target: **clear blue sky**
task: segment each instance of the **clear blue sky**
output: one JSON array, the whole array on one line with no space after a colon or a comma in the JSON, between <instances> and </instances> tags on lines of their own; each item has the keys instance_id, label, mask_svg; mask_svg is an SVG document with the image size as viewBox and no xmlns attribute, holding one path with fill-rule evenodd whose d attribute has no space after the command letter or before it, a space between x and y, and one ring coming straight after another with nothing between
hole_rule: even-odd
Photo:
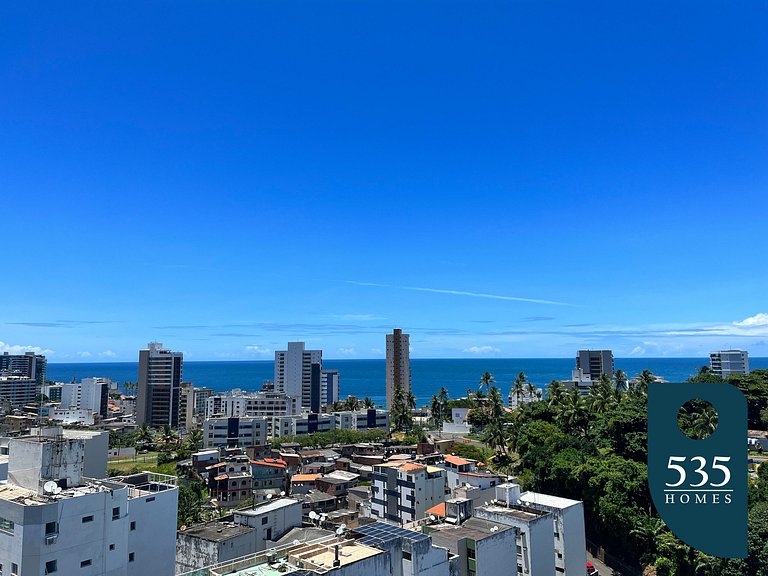
<instances>
[{"instance_id":1,"label":"clear blue sky","mask_svg":"<svg viewBox=\"0 0 768 576\"><path fill-rule=\"evenodd\" d=\"M612 347L617 356L699 356L724 346L745 347L755 356L768 356L768 67L767 2L554 2L356 1L153 2L4 3L0 8L0 182L5 275L0 285L0 351L39 347L54 361L134 360L147 341L157 340L195 360L269 358L289 340L305 340L331 358L383 357L384 334L396 325L412 333L413 357L571 357L579 347Z\"/></svg>"}]
</instances>

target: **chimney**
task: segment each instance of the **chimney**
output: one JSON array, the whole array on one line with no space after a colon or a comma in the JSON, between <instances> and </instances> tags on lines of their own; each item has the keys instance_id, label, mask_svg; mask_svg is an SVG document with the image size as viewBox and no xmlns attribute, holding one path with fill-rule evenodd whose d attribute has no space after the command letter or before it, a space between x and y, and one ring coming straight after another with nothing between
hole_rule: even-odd
<instances>
[{"instance_id":1,"label":"chimney","mask_svg":"<svg viewBox=\"0 0 768 576\"><path fill-rule=\"evenodd\" d=\"M333 567L340 567L339 550L340 546L341 545L337 544L334 547L334 556Z\"/></svg>"}]
</instances>

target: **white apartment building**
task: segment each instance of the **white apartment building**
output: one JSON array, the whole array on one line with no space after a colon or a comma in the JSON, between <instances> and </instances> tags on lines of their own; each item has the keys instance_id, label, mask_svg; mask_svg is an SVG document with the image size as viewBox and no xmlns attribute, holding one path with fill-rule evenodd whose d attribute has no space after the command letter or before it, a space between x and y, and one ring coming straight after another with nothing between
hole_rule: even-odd
<instances>
[{"instance_id":1,"label":"white apartment building","mask_svg":"<svg viewBox=\"0 0 768 576\"><path fill-rule=\"evenodd\" d=\"M70 410L74 409L85 410L89 410L94 413L103 416L107 416L107 407L110 388L113 380L106 378L94 378L83 378L80 383L66 383L62 384L61 396L61 408Z\"/></svg>"},{"instance_id":2,"label":"white apartment building","mask_svg":"<svg viewBox=\"0 0 768 576\"><path fill-rule=\"evenodd\" d=\"M223 394L207 397L205 411L206 419L218 415L230 417L247 416L267 417L280 416L290 416L298 413L298 399L278 392L259 392L251 394Z\"/></svg>"},{"instance_id":3,"label":"white apartment building","mask_svg":"<svg viewBox=\"0 0 768 576\"><path fill-rule=\"evenodd\" d=\"M317 365L316 375L315 390L319 404L320 384L320 374L322 370L322 350L305 350L305 342L289 342L287 351L275 351L274 384L276 391L300 399L299 405L303 408L310 408L312 403L313 373L312 365Z\"/></svg>"},{"instance_id":4,"label":"white apartment building","mask_svg":"<svg viewBox=\"0 0 768 576\"><path fill-rule=\"evenodd\" d=\"M508 406L512 409L516 409L526 403L538 401L543 395L543 388L536 388L532 393L526 386L523 391L519 396L511 389L508 396Z\"/></svg>"},{"instance_id":5,"label":"white apartment building","mask_svg":"<svg viewBox=\"0 0 768 576\"><path fill-rule=\"evenodd\" d=\"M241 447L247 447L267 444L267 418L243 417L218 417L205 420L203 428L204 448Z\"/></svg>"},{"instance_id":6,"label":"white apartment building","mask_svg":"<svg viewBox=\"0 0 768 576\"><path fill-rule=\"evenodd\" d=\"M7 403L9 408L21 408L26 404L35 403L38 387L37 379L24 376L6 375L0 375L0 398L4 399ZM4 407L0 404L0 410Z\"/></svg>"},{"instance_id":7,"label":"white apartment building","mask_svg":"<svg viewBox=\"0 0 768 576\"><path fill-rule=\"evenodd\" d=\"M583 502L550 495L530 491L521 493L520 500L522 505L547 512L553 514L554 530L555 571L559 574L567 574L578 573L585 564L586 560L586 548L584 514Z\"/></svg>"},{"instance_id":8,"label":"white apartment building","mask_svg":"<svg viewBox=\"0 0 768 576\"><path fill-rule=\"evenodd\" d=\"M405 524L424 518L428 509L444 501L446 496L446 473L444 469L433 466L427 466L409 461L393 461L374 465L371 477L373 483L371 505L371 512L374 519L401 524Z\"/></svg>"},{"instance_id":9,"label":"white apartment building","mask_svg":"<svg viewBox=\"0 0 768 576\"><path fill-rule=\"evenodd\" d=\"M287 436L297 436L309 434L317 432L327 432L335 428L335 419L333 414L329 414L303 413L305 414L290 416L275 416L270 419L269 430L269 435L270 439Z\"/></svg>"},{"instance_id":10,"label":"white apartment building","mask_svg":"<svg viewBox=\"0 0 768 576\"><path fill-rule=\"evenodd\" d=\"M393 334L386 334L386 410L392 411L392 402L396 384L400 385L406 394L411 388L409 353L410 355L409 334L404 334L400 328L394 329Z\"/></svg>"},{"instance_id":11,"label":"white apartment building","mask_svg":"<svg viewBox=\"0 0 768 576\"><path fill-rule=\"evenodd\" d=\"M516 528L517 532L518 573L534 576L541 574L582 574L586 561L586 545L582 503L570 500L532 492L521 493L519 485L512 483L505 483L496 487L496 499L492 503L474 508L473 517Z\"/></svg>"},{"instance_id":12,"label":"white apartment building","mask_svg":"<svg viewBox=\"0 0 768 576\"><path fill-rule=\"evenodd\" d=\"M361 431L373 429L379 429L389 431L390 427L390 416L388 411L382 410L368 409L355 412L348 411L344 412L336 412L332 413L334 420L334 425L336 429L341 429Z\"/></svg>"},{"instance_id":13,"label":"white apartment building","mask_svg":"<svg viewBox=\"0 0 768 576\"><path fill-rule=\"evenodd\" d=\"M202 421L206 416L206 399L213 395L214 391L208 388L196 388L189 382L182 382L179 394L179 426L189 430L199 428Z\"/></svg>"},{"instance_id":14,"label":"white apartment building","mask_svg":"<svg viewBox=\"0 0 768 576\"><path fill-rule=\"evenodd\" d=\"M727 378L730 374L746 374L750 373L749 364L748 352L740 350L725 350L710 352L710 371L723 378Z\"/></svg>"},{"instance_id":15,"label":"white apartment building","mask_svg":"<svg viewBox=\"0 0 768 576\"><path fill-rule=\"evenodd\" d=\"M40 437L9 440L8 483L0 485L0 563L4 574L31 576L50 574L94 576L173 576L175 567L174 543L177 511L176 477L145 473L125 477L96 480L82 477L80 472L85 451L83 439L55 439Z\"/></svg>"}]
</instances>

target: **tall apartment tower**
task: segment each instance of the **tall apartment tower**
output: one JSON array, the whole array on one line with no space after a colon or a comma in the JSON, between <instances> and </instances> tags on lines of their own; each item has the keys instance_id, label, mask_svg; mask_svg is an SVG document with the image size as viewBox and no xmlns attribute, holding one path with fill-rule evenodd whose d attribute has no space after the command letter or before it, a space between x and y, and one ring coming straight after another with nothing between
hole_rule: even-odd
<instances>
[{"instance_id":1,"label":"tall apartment tower","mask_svg":"<svg viewBox=\"0 0 768 576\"><path fill-rule=\"evenodd\" d=\"M320 375L322 368L322 350L305 350L305 342L289 342L287 351L275 351L274 382L275 390L298 399L300 407L314 410L314 406L318 406L320 395ZM313 364L317 366L313 370Z\"/></svg>"},{"instance_id":2,"label":"tall apartment tower","mask_svg":"<svg viewBox=\"0 0 768 576\"><path fill-rule=\"evenodd\" d=\"M749 365L748 352L740 350L724 350L710 353L710 368L713 373L721 377L726 378L731 374L749 374Z\"/></svg>"},{"instance_id":3,"label":"tall apartment tower","mask_svg":"<svg viewBox=\"0 0 768 576\"><path fill-rule=\"evenodd\" d=\"M409 348L409 334L403 334L402 329L396 328L393 333L386 335L386 409L391 410L396 383L400 385L407 394L411 387L410 371Z\"/></svg>"},{"instance_id":4,"label":"tall apartment tower","mask_svg":"<svg viewBox=\"0 0 768 576\"><path fill-rule=\"evenodd\" d=\"M0 357L0 375L21 377L35 379L38 386L43 386L46 382L46 375L47 361L45 356L29 352L22 354L11 354L4 352Z\"/></svg>"},{"instance_id":5,"label":"tall apartment tower","mask_svg":"<svg viewBox=\"0 0 768 576\"><path fill-rule=\"evenodd\" d=\"M584 375L589 377L594 381L599 380L604 373L612 377L614 373L614 362L612 350L579 350L576 359L576 369L581 369Z\"/></svg>"},{"instance_id":6,"label":"tall apartment tower","mask_svg":"<svg viewBox=\"0 0 768 576\"><path fill-rule=\"evenodd\" d=\"M183 354L163 348L162 343L150 342L147 349L139 350L139 362L136 419L137 425L145 422L151 426L161 426L168 423L174 428L179 426L179 401L182 373Z\"/></svg>"}]
</instances>

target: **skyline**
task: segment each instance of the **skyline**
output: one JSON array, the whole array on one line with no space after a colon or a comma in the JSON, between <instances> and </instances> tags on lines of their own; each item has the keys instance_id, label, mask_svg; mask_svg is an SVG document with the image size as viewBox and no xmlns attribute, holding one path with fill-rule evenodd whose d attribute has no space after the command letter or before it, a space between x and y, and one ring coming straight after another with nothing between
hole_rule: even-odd
<instances>
[{"instance_id":1,"label":"skyline","mask_svg":"<svg viewBox=\"0 0 768 576\"><path fill-rule=\"evenodd\" d=\"M31 4L0 6L0 172L0 189L13 207L3 225L9 276L0 286L0 351L40 350L53 362L134 361L148 341L159 341L191 360L270 359L290 341L304 341L331 359L384 357L385 334L397 326L411 335L411 358L500 357L572 357L579 348L612 349L616 357L705 357L713 350L742 347L755 357L768 357L764 214L768 208L768 81L757 55L768 51L763 27L768 5L736 1L728 10L696 3L620 5L516 2L330 3L261 2L231 4L139 2L130 7L77 4L36 10Z\"/></svg>"}]
</instances>

